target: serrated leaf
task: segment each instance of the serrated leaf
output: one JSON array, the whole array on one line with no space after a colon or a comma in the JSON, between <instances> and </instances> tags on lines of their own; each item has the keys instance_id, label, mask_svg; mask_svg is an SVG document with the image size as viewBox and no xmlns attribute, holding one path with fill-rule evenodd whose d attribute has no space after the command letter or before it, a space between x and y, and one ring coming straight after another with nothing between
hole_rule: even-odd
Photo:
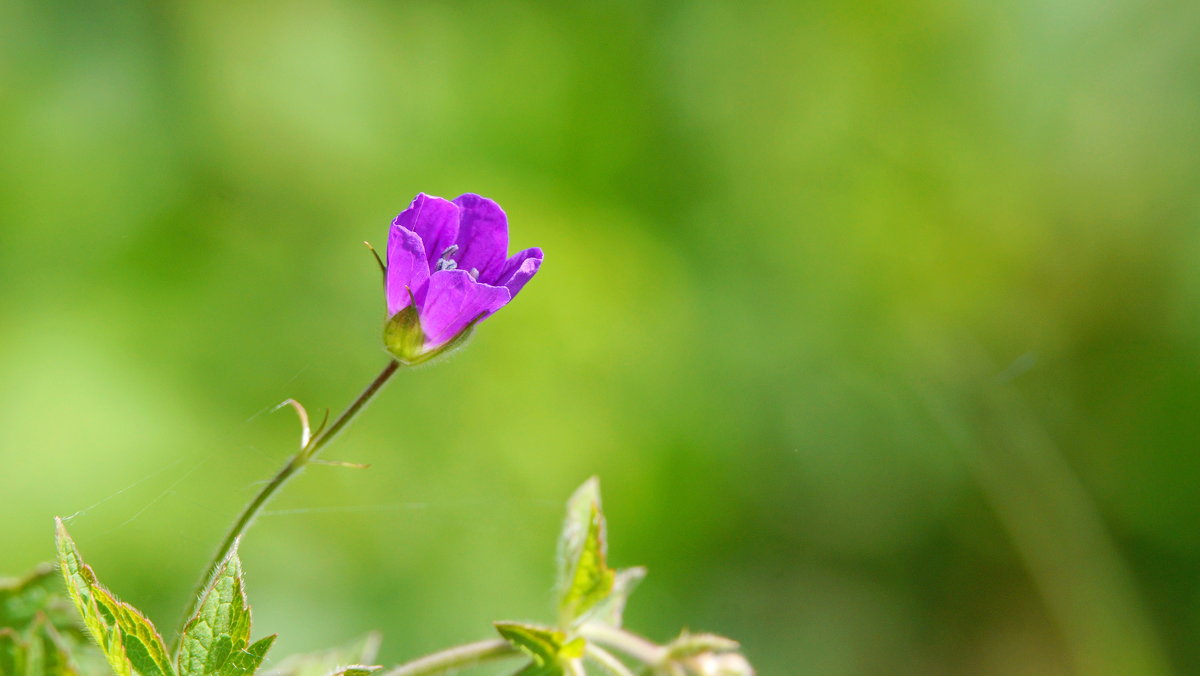
<instances>
[{"instance_id":1,"label":"serrated leaf","mask_svg":"<svg viewBox=\"0 0 1200 676\"><path fill-rule=\"evenodd\" d=\"M360 665L372 663L376 656L380 642L380 633L372 632L357 641L322 652L289 656L266 672L263 676L325 676L346 665Z\"/></svg>"},{"instance_id":2,"label":"serrated leaf","mask_svg":"<svg viewBox=\"0 0 1200 676\"><path fill-rule=\"evenodd\" d=\"M1 628L0 633L0 675L7 676L17 676L26 673L26 662L28 653L26 644L20 638L16 631L10 628Z\"/></svg>"},{"instance_id":3,"label":"serrated leaf","mask_svg":"<svg viewBox=\"0 0 1200 676\"><path fill-rule=\"evenodd\" d=\"M248 647L251 628L251 614L244 590L244 580L236 544L218 568L203 595L194 616L185 625L181 639L177 662L180 674L184 676L205 676L219 673L230 654L237 654ZM218 651L218 657L212 657L213 651ZM228 647L221 639L227 639Z\"/></svg>"},{"instance_id":4,"label":"serrated leaf","mask_svg":"<svg viewBox=\"0 0 1200 676\"><path fill-rule=\"evenodd\" d=\"M68 593L89 632L100 645L105 648L107 632L107 622L101 617L92 600L91 582L95 578L87 569L61 521L56 519L57 529L56 544L60 569L65 580Z\"/></svg>"},{"instance_id":5,"label":"serrated leaf","mask_svg":"<svg viewBox=\"0 0 1200 676\"><path fill-rule=\"evenodd\" d=\"M204 673L218 673L221 668L230 656L233 650L233 642L231 637L227 634L223 634L216 639L208 652L204 668Z\"/></svg>"},{"instance_id":6,"label":"serrated leaf","mask_svg":"<svg viewBox=\"0 0 1200 676\"><path fill-rule=\"evenodd\" d=\"M86 565L60 519L56 519L59 563L71 598L91 635L100 646L116 676L132 676L135 672L144 676L175 676L169 661L160 636L150 621L131 605L121 602L99 583L92 569Z\"/></svg>"},{"instance_id":7,"label":"serrated leaf","mask_svg":"<svg viewBox=\"0 0 1200 676\"><path fill-rule=\"evenodd\" d=\"M267 653L277 638L275 633L259 640L242 650L234 652L221 669L218 676L250 676L256 673L261 665Z\"/></svg>"},{"instance_id":8,"label":"serrated leaf","mask_svg":"<svg viewBox=\"0 0 1200 676\"><path fill-rule=\"evenodd\" d=\"M597 604L581 618L582 621L595 622L618 628L622 626L624 610L630 595L645 577L647 572L645 568L640 566L616 571L611 593Z\"/></svg>"},{"instance_id":9,"label":"serrated leaf","mask_svg":"<svg viewBox=\"0 0 1200 676\"><path fill-rule=\"evenodd\" d=\"M528 676L561 676L565 672L564 662L582 657L586 644L583 638L577 637L569 640L566 633L556 629L527 624L511 622L498 622L494 625L503 638L527 655L532 659L532 663L518 673Z\"/></svg>"},{"instance_id":10,"label":"serrated leaf","mask_svg":"<svg viewBox=\"0 0 1200 676\"><path fill-rule=\"evenodd\" d=\"M118 600L105 588L97 584L93 588L94 599L101 609L113 617L120 631L126 654L133 668L144 676L173 676L174 672L161 638L151 621L133 606Z\"/></svg>"},{"instance_id":11,"label":"serrated leaf","mask_svg":"<svg viewBox=\"0 0 1200 676\"><path fill-rule=\"evenodd\" d=\"M607 598L612 592L616 572L606 565L605 523L601 507L598 479L592 476L570 498L559 547L559 624L563 627L571 627L589 610Z\"/></svg>"},{"instance_id":12,"label":"serrated leaf","mask_svg":"<svg viewBox=\"0 0 1200 676\"><path fill-rule=\"evenodd\" d=\"M151 653L152 649L148 646L136 635L125 633L122 637L126 655L134 669L144 676L165 676L165 672L160 667Z\"/></svg>"}]
</instances>

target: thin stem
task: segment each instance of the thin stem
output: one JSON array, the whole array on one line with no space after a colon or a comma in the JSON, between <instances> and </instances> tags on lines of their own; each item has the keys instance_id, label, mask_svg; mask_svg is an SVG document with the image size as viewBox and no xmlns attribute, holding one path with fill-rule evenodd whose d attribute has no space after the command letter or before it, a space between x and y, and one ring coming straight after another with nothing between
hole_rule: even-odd
<instances>
[{"instance_id":1,"label":"thin stem","mask_svg":"<svg viewBox=\"0 0 1200 676\"><path fill-rule=\"evenodd\" d=\"M589 642L585 650L587 656L591 658L602 666L613 676L635 676L633 672L623 663L613 655L593 642Z\"/></svg>"},{"instance_id":2,"label":"thin stem","mask_svg":"<svg viewBox=\"0 0 1200 676\"><path fill-rule=\"evenodd\" d=\"M463 669L496 660L518 656L520 652L506 641L501 639L490 639L458 646L426 656L384 672L382 676L428 676Z\"/></svg>"},{"instance_id":3,"label":"thin stem","mask_svg":"<svg viewBox=\"0 0 1200 676\"><path fill-rule=\"evenodd\" d=\"M642 637L622 629L596 623L587 623L580 628L580 633L586 638L619 651L643 663L652 668L658 668L663 660L665 653L661 647Z\"/></svg>"},{"instance_id":4,"label":"thin stem","mask_svg":"<svg viewBox=\"0 0 1200 676\"><path fill-rule=\"evenodd\" d=\"M203 594L217 570L264 507L280 488L308 464L361 411L398 369L401 363L392 359L383 370L361 394L328 426L298 451L259 492L242 511L220 546L190 598L189 604L183 616L181 627L192 617ZM175 641L177 647L182 630Z\"/></svg>"},{"instance_id":5,"label":"thin stem","mask_svg":"<svg viewBox=\"0 0 1200 676\"><path fill-rule=\"evenodd\" d=\"M566 676L587 676L581 659L574 659L565 663Z\"/></svg>"}]
</instances>

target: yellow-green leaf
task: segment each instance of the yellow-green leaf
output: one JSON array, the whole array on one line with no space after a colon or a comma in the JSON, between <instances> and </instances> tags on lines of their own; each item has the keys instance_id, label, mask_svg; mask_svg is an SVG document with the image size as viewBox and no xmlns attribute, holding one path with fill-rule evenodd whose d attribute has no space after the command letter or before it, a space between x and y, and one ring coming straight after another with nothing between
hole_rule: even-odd
<instances>
[{"instance_id":1,"label":"yellow-green leaf","mask_svg":"<svg viewBox=\"0 0 1200 676\"><path fill-rule=\"evenodd\" d=\"M48 619L43 615L39 615L31 631L31 643L40 646L41 673L47 676L78 676L79 672L72 661L68 650L61 636Z\"/></svg>"},{"instance_id":2,"label":"yellow-green leaf","mask_svg":"<svg viewBox=\"0 0 1200 676\"><path fill-rule=\"evenodd\" d=\"M99 583L92 569L85 564L62 522L56 519L58 557L61 570L67 585L69 595L83 619L88 631L100 646L116 676L174 676L174 671L169 661L161 638L154 626L143 614L129 604L121 602Z\"/></svg>"},{"instance_id":3,"label":"yellow-green leaf","mask_svg":"<svg viewBox=\"0 0 1200 676\"><path fill-rule=\"evenodd\" d=\"M497 622L494 626L504 639L530 657L533 662L520 672L524 676L562 676L567 661L582 657L586 644L583 638L577 637L569 640L566 633L556 629L534 625L511 622Z\"/></svg>"},{"instance_id":4,"label":"yellow-green leaf","mask_svg":"<svg viewBox=\"0 0 1200 676\"><path fill-rule=\"evenodd\" d=\"M273 634L257 641L244 649L233 653L225 663L220 672L220 676L250 676L257 672L270 648L278 636Z\"/></svg>"},{"instance_id":5,"label":"yellow-green leaf","mask_svg":"<svg viewBox=\"0 0 1200 676\"><path fill-rule=\"evenodd\" d=\"M251 628L251 614L244 590L244 580L236 544L218 568L203 595L195 614L184 626L177 663L181 676L205 676L222 673L226 663L248 647Z\"/></svg>"},{"instance_id":6,"label":"yellow-green leaf","mask_svg":"<svg viewBox=\"0 0 1200 676\"><path fill-rule=\"evenodd\" d=\"M614 578L611 593L582 616L584 621L601 623L618 628L622 625L624 609L631 593L640 583L646 574L646 569L641 566L617 571Z\"/></svg>"},{"instance_id":7,"label":"yellow-green leaf","mask_svg":"<svg viewBox=\"0 0 1200 676\"><path fill-rule=\"evenodd\" d=\"M611 595L616 572L608 567L606 559L605 524L601 506L598 479L591 477L575 492L568 502L567 513L559 546L559 625L565 628L573 626L591 609Z\"/></svg>"},{"instance_id":8,"label":"yellow-green leaf","mask_svg":"<svg viewBox=\"0 0 1200 676\"><path fill-rule=\"evenodd\" d=\"M6 676L11 675L16 676L25 673L28 650L26 645L12 628L1 628L0 633L0 675Z\"/></svg>"}]
</instances>

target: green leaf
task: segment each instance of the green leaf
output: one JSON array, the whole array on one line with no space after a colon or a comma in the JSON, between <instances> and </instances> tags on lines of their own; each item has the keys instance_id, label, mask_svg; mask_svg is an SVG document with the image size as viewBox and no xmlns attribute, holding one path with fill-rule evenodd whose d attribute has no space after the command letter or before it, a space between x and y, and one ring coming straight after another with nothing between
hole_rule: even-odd
<instances>
[{"instance_id":1,"label":"green leaf","mask_svg":"<svg viewBox=\"0 0 1200 676\"><path fill-rule=\"evenodd\" d=\"M78 676L79 672L71 660L69 652L61 636L45 616L39 616L31 632L31 644L39 645L41 662L41 673L47 676ZM31 676L35 676L36 672L31 671Z\"/></svg>"},{"instance_id":2,"label":"green leaf","mask_svg":"<svg viewBox=\"0 0 1200 676\"><path fill-rule=\"evenodd\" d=\"M592 608L608 597L613 590L615 571L607 566L606 557L605 523L601 507L598 478L592 476L570 498L558 549L559 624L563 627L573 626Z\"/></svg>"},{"instance_id":3,"label":"green leaf","mask_svg":"<svg viewBox=\"0 0 1200 676\"><path fill-rule=\"evenodd\" d=\"M218 673L220 669L226 662L233 650L233 642L231 637L226 634L222 634L216 640L210 648L207 655L204 668L204 673Z\"/></svg>"},{"instance_id":4,"label":"green leaf","mask_svg":"<svg viewBox=\"0 0 1200 676\"><path fill-rule=\"evenodd\" d=\"M182 634L177 662L180 674L184 676L204 676L223 673L224 666L248 648L251 628L251 614L245 593L243 574L235 543L229 554L217 569L204 593L194 616L186 624Z\"/></svg>"},{"instance_id":5,"label":"green leaf","mask_svg":"<svg viewBox=\"0 0 1200 676\"><path fill-rule=\"evenodd\" d=\"M136 635L124 634L123 639L126 655L134 669L145 676L165 676L165 673L156 661L151 649Z\"/></svg>"},{"instance_id":6,"label":"green leaf","mask_svg":"<svg viewBox=\"0 0 1200 676\"><path fill-rule=\"evenodd\" d=\"M0 628L0 676L17 676L26 673L26 662L28 654L28 649L15 630L7 628Z\"/></svg>"},{"instance_id":7,"label":"green leaf","mask_svg":"<svg viewBox=\"0 0 1200 676\"><path fill-rule=\"evenodd\" d=\"M32 674L76 673L74 667L59 666L72 647L82 651L92 649L91 643L72 602L63 591L62 584L54 565L47 563L39 566L29 574L19 579L0 580L0 626L15 630L27 639L27 656L26 669ZM70 639L69 644L64 638L63 633Z\"/></svg>"},{"instance_id":8,"label":"green leaf","mask_svg":"<svg viewBox=\"0 0 1200 676\"><path fill-rule=\"evenodd\" d=\"M645 577L647 570L643 567L634 567L616 572L611 592L609 596L598 603L580 619L587 621L592 621L618 628L622 626L624 609L630 595Z\"/></svg>"},{"instance_id":9,"label":"green leaf","mask_svg":"<svg viewBox=\"0 0 1200 676\"><path fill-rule=\"evenodd\" d=\"M565 672L565 662L583 657L586 644L583 638L577 637L570 640L565 632L551 628L512 622L498 622L494 625L503 638L530 657L533 662L518 673L524 676L562 676Z\"/></svg>"},{"instance_id":10,"label":"green leaf","mask_svg":"<svg viewBox=\"0 0 1200 676\"><path fill-rule=\"evenodd\" d=\"M380 642L380 634L375 631L353 642L322 652L303 654L290 656L273 666L270 671L271 676L326 676L350 665L364 665L372 663L376 656Z\"/></svg>"},{"instance_id":11,"label":"green leaf","mask_svg":"<svg viewBox=\"0 0 1200 676\"><path fill-rule=\"evenodd\" d=\"M263 638L243 649L233 653L231 657L227 660L220 671L218 676L250 676L258 671L267 653L277 638L276 633Z\"/></svg>"},{"instance_id":12,"label":"green leaf","mask_svg":"<svg viewBox=\"0 0 1200 676\"><path fill-rule=\"evenodd\" d=\"M151 621L132 606L119 600L99 583L92 569L85 564L60 519L57 519L57 546L60 566L71 598L84 621L85 625L104 653L114 673L118 676L131 676L135 673L145 676L175 676L161 638Z\"/></svg>"},{"instance_id":13,"label":"green leaf","mask_svg":"<svg viewBox=\"0 0 1200 676\"><path fill-rule=\"evenodd\" d=\"M145 676L173 676L174 672L162 640L151 621L131 605L119 601L108 590L97 584L93 588L94 599L101 609L113 617L122 634L121 638L126 650L126 654L135 670Z\"/></svg>"},{"instance_id":14,"label":"green leaf","mask_svg":"<svg viewBox=\"0 0 1200 676\"><path fill-rule=\"evenodd\" d=\"M573 577L576 562L583 548L590 525L593 505L599 505L600 499L598 477L591 477L575 491L568 501L566 516L558 543L557 588L566 589Z\"/></svg>"},{"instance_id":15,"label":"green leaf","mask_svg":"<svg viewBox=\"0 0 1200 676\"><path fill-rule=\"evenodd\" d=\"M42 564L24 578L0 580L0 626L21 630L28 628L40 614L46 614L65 625L70 624L66 614L62 612L70 607L59 591L56 572L52 564Z\"/></svg>"},{"instance_id":16,"label":"green leaf","mask_svg":"<svg viewBox=\"0 0 1200 676\"><path fill-rule=\"evenodd\" d=\"M86 566L82 561L74 544L60 520L56 520L57 529L56 544L60 568L65 580L69 596L83 619L86 627L95 639L103 646L106 627L99 617L91 598L91 583L95 578L89 569L85 575Z\"/></svg>"}]
</instances>

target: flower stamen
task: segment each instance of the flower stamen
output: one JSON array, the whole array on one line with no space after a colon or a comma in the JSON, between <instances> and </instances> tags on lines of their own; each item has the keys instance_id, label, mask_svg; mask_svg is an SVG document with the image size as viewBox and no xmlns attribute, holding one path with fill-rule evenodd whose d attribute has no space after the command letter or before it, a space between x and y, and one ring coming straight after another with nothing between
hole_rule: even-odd
<instances>
[{"instance_id":1,"label":"flower stamen","mask_svg":"<svg viewBox=\"0 0 1200 676\"><path fill-rule=\"evenodd\" d=\"M457 268L457 263L449 257L456 254L459 249L459 245L450 245L443 251L435 265L435 271L448 270L452 270Z\"/></svg>"}]
</instances>

